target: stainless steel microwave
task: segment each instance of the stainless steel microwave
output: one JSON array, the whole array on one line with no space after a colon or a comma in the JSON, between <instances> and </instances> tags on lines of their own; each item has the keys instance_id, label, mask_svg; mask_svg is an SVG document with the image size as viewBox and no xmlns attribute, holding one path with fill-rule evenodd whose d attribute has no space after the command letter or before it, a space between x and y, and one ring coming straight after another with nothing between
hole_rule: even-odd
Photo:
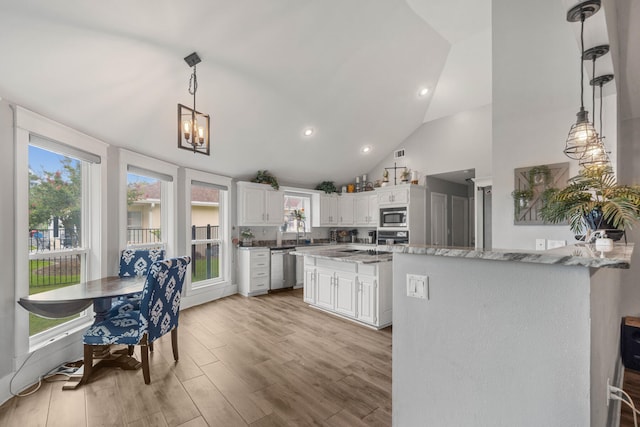
<instances>
[{"instance_id":1,"label":"stainless steel microwave","mask_svg":"<svg viewBox=\"0 0 640 427\"><path fill-rule=\"evenodd\" d=\"M393 207L391 208L384 208L380 209L380 227L407 227L407 207Z\"/></svg>"}]
</instances>

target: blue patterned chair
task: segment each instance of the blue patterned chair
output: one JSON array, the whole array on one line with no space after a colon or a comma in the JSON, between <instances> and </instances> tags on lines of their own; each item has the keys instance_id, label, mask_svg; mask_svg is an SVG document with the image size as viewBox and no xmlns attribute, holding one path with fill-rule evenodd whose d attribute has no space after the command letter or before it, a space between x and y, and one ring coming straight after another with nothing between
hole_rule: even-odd
<instances>
[{"instance_id":1,"label":"blue patterned chair","mask_svg":"<svg viewBox=\"0 0 640 427\"><path fill-rule=\"evenodd\" d=\"M149 348L154 341L170 331L174 360L178 362L178 351L177 332L181 292L191 259L189 256L154 262L149 270L143 290L139 310L128 311L92 325L83 335L84 351L84 364L87 378L91 373L93 366L93 350L95 346L101 346L113 344L121 344L129 346L141 345L142 368L145 384L150 384L149 361Z\"/></svg>"},{"instance_id":2,"label":"blue patterned chair","mask_svg":"<svg viewBox=\"0 0 640 427\"><path fill-rule=\"evenodd\" d=\"M150 268L154 262L165 259L165 249L126 249L121 252L119 274L120 277L125 277L146 276ZM124 312L139 309L140 305L141 294L137 293L115 300L106 317L113 317Z\"/></svg>"}]
</instances>

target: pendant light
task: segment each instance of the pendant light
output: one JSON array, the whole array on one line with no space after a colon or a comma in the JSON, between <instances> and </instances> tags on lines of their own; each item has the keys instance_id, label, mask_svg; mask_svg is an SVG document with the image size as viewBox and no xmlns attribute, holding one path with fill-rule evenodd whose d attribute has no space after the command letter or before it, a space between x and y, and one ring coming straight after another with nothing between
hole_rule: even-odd
<instances>
[{"instance_id":1,"label":"pendant light","mask_svg":"<svg viewBox=\"0 0 640 427\"><path fill-rule=\"evenodd\" d=\"M588 144L595 142L596 137L596 132L593 124L589 122L588 113L584 108L584 70L583 66L584 44L584 21L599 10L601 4L600 0L585 0L571 8L567 13L567 20L570 22L576 22L580 21L581 25L580 38L581 45L580 66L580 73L581 77L580 81L581 101L581 105L577 117L576 123L572 125L567 138L564 152L570 159L579 160L585 155Z\"/></svg>"},{"instance_id":2,"label":"pendant light","mask_svg":"<svg viewBox=\"0 0 640 427\"><path fill-rule=\"evenodd\" d=\"M196 52L194 52L183 59L193 70L189 83L189 92L193 97L193 108L178 103L178 147L198 153L206 155L210 154L210 116L196 110L196 94L198 86L196 70L196 65L202 61Z\"/></svg>"},{"instance_id":3,"label":"pendant light","mask_svg":"<svg viewBox=\"0 0 640 427\"><path fill-rule=\"evenodd\" d=\"M613 80L614 76L613 74L607 74L593 78L590 82L595 93L595 85L599 86L600 105L599 114L599 128L600 132L596 143L587 148L585 155L579 162L580 166L586 169L591 169L610 168L611 165L608 152L604 143L602 118L603 106L603 85Z\"/></svg>"}]
</instances>

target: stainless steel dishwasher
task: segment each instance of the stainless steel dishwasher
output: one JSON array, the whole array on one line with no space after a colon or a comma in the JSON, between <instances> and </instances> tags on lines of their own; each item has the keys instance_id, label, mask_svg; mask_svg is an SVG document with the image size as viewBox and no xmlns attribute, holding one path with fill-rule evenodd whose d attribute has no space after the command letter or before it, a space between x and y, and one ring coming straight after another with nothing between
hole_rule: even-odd
<instances>
[{"instance_id":1,"label":"stainless steel dishwasher","mask_svg":"<svg viewBox=\"0 0 640 427\"><path fill-rule=\"evenodd\" d=\"M275 248L271 248L271 271L270 290L275 290L294 287L296 283L296 257L290 253L294 250L294 247L277 247Z\"/></svg>"}]
</instances>

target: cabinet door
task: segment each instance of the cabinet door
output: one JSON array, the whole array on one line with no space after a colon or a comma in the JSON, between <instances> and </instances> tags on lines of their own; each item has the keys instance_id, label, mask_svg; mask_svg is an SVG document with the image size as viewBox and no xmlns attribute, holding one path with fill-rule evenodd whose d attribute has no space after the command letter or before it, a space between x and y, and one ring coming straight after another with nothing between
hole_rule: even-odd
<instances>
[{"instance_id":1,"label":"cabinet door","mask_svg":"<svg viewBox=\"0 0 640 427\"><path fill-rule=\"evenodd\" d=\"M379 206L387 205L393 203L392 191L388 190L383 190L385 191L379 191L377 195L378 197L378 202Z\"/></svg>"},{"instance_id":2,"label":"cabinet door","mask_svg":"<svg viewBox=\"0 0 640 427\"><path fill-rule=\"evenodd\" d=\"M243 188L239 190L239 195L242 199L239 225L260 225L264 224L265 218L265 191L261 189L249 188Z\"/></svg>"},{"instance_id":3,"label":"cabinet door","mask_svg":"<svg viewBox=\"0 0 640 427\"><path fill-rule=\"evenodd\" d=\"M334 275L332 271L318 269L316 272L315 281L316 288L315 291L315 304L319 307L334 310L334 291L333 287L334 279Z\"/></svg>"},{"instance_id":4,"label":"cabinet door","mask_svg":"<svg viewBox=\"0 0 640 427\"><path fill-rule=\"evenodd\" d=\"M401 189L393 190L391 194L392 200L393 203L398 204L405 204L409 203L409 198L408 189L405 188Z\"/></svg>"},{"instance_id":5,"label":"cabinet door","mask_svg":"<svg viewBox=\"0 0 640 427\"><path fill-rule=\"evenodd\" d=\"M342 226L350 226L354 225L354 196L344 195L338 199L338 224Z\"/></svg>"},{"instance_id":6,"label":"cabinet door","mask_svg":"<svg viewBox=\"0 0 640 427\"><path fill-rule=\"evenodd\" d=\"M369 208L369 200L370 196L364 196L360 195L355 198L355 219L356 225L369 225L369 217L370 213ZM377 196L374 195L373 197L377 200Z\"/></svg>"},{"instance_id":7,"label":"cabinet door","mask_svg":"<svg viewBox=\"0 0 640 427\"><path fill-rule=\"evenodd\" d=\"M315 304L316 301L315 296L316 292L315 291L316 273L315 268L310 268L308 267L304 269L304 280L303 297L304 301L311 304Z\"/></svg>"},{"instance_id":8,"label":"cabinet door","mask_svg":"<svg viewBox=\"0 0 640 427\"><path fill-rule=\"evenodd\" d=\"M284 222L284 193L280 191L275 191L265 190L265 217L264 222L268 225L282 225Z\"/></svg>"},{"instance_id":9,"label":"cabinet door","mask_svg":"<svg viewBox=\"0 0 640 427\"><path fill-rule=\"evenodd\" d=\"M336 272L335 275L335 312L352 317L356 317L356 278L354 273Z\"/></svg>"},{"instance_id":10,"label":"cabinet door","mask_svg":"<svg viewBox=\"0 0 640 427\"><path fill-rule=\"evenodd\" d=\"M358 319L364 322L375 325L377 322L377 300L376 296L377 292L377 282L375 278L367 276L358 276L358 284L357 309Z\"/></svg>"},{"instance_id":11,"label":"cabinet door","mask_svg":"<svg viewBox=\"0 0 640 427\"><path fill-rule=\"evenodd\" d=\"M368 206L369 214L368 225L378 226L379 214L378 199L376 195L367 196L369 202Z\"/></svg>"},{"instance_id":12,"label":"cabinet door","mask_svg":"<svg viewBox=\"0 0 640 427\"><path fill-rule=\"evenodd\" d=\"M337 198L333 196L322 195L320 198L320 220L321 226L326 226L337 225L338 221L337 208Z\"/></svg>"}]
</instances>

